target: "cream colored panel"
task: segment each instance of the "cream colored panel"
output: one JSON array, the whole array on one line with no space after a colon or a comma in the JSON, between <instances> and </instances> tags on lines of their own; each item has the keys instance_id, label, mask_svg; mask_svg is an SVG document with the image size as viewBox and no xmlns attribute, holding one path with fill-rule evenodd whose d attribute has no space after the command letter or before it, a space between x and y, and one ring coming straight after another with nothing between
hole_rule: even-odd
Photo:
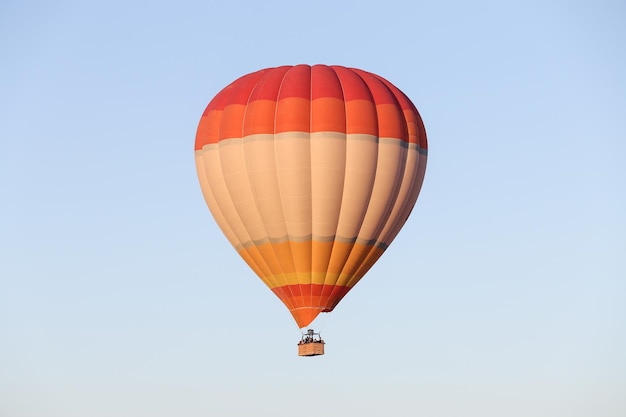
<instances>
[{"instance_id":1,"label":"cream colored panel","mask_svg":"<svg viewBox=\"0 0 626 417\"><path fill-rule=\"evenodd\" d=\"M200 150L195 153L196 168L202 192L208 207L218 225L230 243L236 248L240 242L233 230L228 223L219 205L216 201L208 180L206 171L206 167L204 162L207 150Z\"/></svg>"},{"instance_id":2,"label":"cream colored panel","mask_svg":"<svg viewBox=\"0 0 626 417\"><path fill-rule=\"evenodd\" d=\"M200 151L196 152L197 167L202 188L208 205L216 221L233 246L240 252L250 241L250 237L234 206L223 178L220 158L219 145L207 145ZM243 258L259 276L268 276L270 271L265 260L260 258L257 251L252 250L251 255Z\"/></svg>"},{"instance_id":3,"label":"cream colored panel","mask_svg":"<svg viewBox=\"0 0 626 417\"><path fill-rule=\"evenodd\" d=\"M267 236L259 215L250 185L249 179L243 155L243 147L241 139L234 139L230 140L222 140L218 144L224 183L225 183L229 194L219 196L233 201L232 203L251 239L255 242L259 243L267 241Z\"/></svg>"},{"instance_id":4,"label":"cream colored panel","mask_svg":"<svg viewBox=\"0 0 626 417\"><path fill-rule=\"evenodd\" d=\"M278 178L278 173L274 147L274 134L260 134L244 137L244 153L246 166L255 204L265 228L265 233L270 240L276 242L287 238L287 229L281 201L281 196Z\"/></svg>"},{"instance_id":5,"label":"cream colored panel","mask_svg":"<svg viewBox=\"0 0 626 417\"><path fill-rule=\"evenodd\" d=\"M311 172L312 212L312 234L315 240L329 240L333 238L337 230L340 212L342 208L342 197L344 190L344 183L346 163L346 135L342 133L330 132L311 133Z\"/></svg>"},{"instance_id":6,"label":"cream colored panel","mask_svg":"<svg viewBox=\"0 0 626 417\"><path fill-rule=\"evenodd\" d=\"M311 227L312 217L311 178L311 150L308 132L290 132L275 135L275 151L278 180L288 236L294 240L309 239L312 233Z\"/></svg>"},{"instance_id":7,"label":"cream colored panel","mask_svg":"<svg viewBox=\"0 0 626 417\"><path fill-rule=\"evenodd\" d=\"M207 145L201 151L197 151L198 157L202 159L206 179L211 193L214 198L214 201L207 200L210 209L221 229L224 230L230 229L232 234L229 239L238 250L243 243L250 241L250 237L241 220L231 200L229 191L224 181L222 170L218 145Z\"/></svg>"},{"instance_id":8,"label":"cream colored panel","mask_svg":"<svg viewBox=\"0 0 626 417\"><path fill-rule=\"evenodd\" d=\"M367 213L364 220L358 237L360 241L368 241L373 239L377 239L391 211L397 195L404 170L404 166L406 155L406 148L402 146L403 141L395 139L384 139L379 139L379 150L376 176Z\"/></svg>"},{"instance_id":9,"label":"cream colored panel","mask_svg":"<svg viewBox=\"0 0 626 417\"><path fill-rule=\"evenodd\" d=\"M344 240L350 240L356 238L366 213L375 178L378 155L378 144L376 136L361 134L352 134L347 136L346 171L344 189L341 206L341 210L337 232L337 238Z\"/></svg>"},{"instance_id":10,"label":"cream colored panel","mask_svg":"<svg viewBox=\"0 0 626 417\"><path fill-rule=\"evenodd\" d=\"M379 240L387 245L389 245L402 228L415 204L422 185L425 172L427 156L418 152L418 150L413 145L407 156L406 168L400 191L396 205L393 210L389 221L381 233Z\"/></svg>"},{"instance_id":11,"label":"cream colored panel","mask_svg":"<svg viewBox=\"0 0 626 417\"><path fill-rule=\"evenodd\" d=\"M333 270L323 278L326 285L335 285L343 268L352 269L346 263L350 257L354 259L353 263L358 262L359 250L353 253L353 244L358 234L366 214L376 174L378 155L378 138L372 135L352 134L347 136L346 171L344 189L341 206L341 210L337 232L336 241L332 248L328 265Z\"/></svg>"}]
</instances>

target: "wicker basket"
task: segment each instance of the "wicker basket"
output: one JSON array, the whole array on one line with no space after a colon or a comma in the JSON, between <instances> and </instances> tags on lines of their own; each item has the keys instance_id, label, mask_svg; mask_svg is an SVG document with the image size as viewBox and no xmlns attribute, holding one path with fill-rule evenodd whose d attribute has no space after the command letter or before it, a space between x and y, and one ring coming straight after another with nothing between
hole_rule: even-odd
<instances>
[{"instance_id":1,"label":"wicker basket","mask_svg":"<svg viewBox=\"0 0 626 417\"><path fill-rule=\"evenodd\" d=\"M298 356L311 356L324 355L324 342L313 342L311 343L302 343L298 345Z\"/></svg>"}]
</instances>

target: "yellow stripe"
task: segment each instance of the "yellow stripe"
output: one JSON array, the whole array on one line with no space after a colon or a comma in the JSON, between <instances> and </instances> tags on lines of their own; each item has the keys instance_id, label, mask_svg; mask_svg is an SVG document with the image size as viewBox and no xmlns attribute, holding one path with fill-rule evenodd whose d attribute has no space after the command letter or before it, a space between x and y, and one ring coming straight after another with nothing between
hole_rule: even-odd
<instances>
[{"instance_id":1,"label":"yellow stripe","mask_svg":"<svg viewBox=\"0 0 626 417\"><path fill-rule=\"evenodd\" d=\"M353 286L367 271L382 254L385 249L370 244L337 242L322 242L309 240L302 242L289 241L278 243L267 243L244 248L239 251L240 255L269 288L273 288L286 285L309 284L316 284Z\"/></svg>"}]
</instances>

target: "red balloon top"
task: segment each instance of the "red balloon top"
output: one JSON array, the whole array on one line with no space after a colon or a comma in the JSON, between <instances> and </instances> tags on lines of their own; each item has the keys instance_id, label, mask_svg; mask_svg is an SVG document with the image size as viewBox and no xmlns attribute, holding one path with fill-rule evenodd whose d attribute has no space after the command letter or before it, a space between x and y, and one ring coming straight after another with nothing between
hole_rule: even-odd
<instances>
[{"instance_id":1,"label":"red balloon top","mask_svg":"<svg viewBox=\"0 0 626 417\"><path fill-rule=\"evenodd\" d=\"M422 150L427 150L427 140L423 123L415 106L397 87L378 75L357 69L338 66L314 65L297 65L263 69L239 78L219 92L206 108L199 124L194 149L199 150L205 145L228 139L240 138L256 134L275 134L294 131L311 132L329 131L350 134L369 134L383 138L394 138L415 144Z\"/></svg>"}]
</instances>

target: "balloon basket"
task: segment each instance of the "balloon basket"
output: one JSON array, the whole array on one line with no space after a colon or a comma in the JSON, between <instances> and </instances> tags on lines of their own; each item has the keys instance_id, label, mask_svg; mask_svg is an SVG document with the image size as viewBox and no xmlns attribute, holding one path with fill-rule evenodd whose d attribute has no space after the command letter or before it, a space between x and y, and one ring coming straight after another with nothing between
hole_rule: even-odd
<instances>
[{"instance_id":1,"label":"balloon basket","mask_svg":"<svg viewBox=\"0 0 626 417\"><path fill-rule=\"evenodd\" d=\"M325 343L321 337L319 333L315 333L312 329L308 329L306 333L302 335L302 339L298 344L298 356L315 356L324 355L324 347Z\"/></svg>"}]
</instances>

